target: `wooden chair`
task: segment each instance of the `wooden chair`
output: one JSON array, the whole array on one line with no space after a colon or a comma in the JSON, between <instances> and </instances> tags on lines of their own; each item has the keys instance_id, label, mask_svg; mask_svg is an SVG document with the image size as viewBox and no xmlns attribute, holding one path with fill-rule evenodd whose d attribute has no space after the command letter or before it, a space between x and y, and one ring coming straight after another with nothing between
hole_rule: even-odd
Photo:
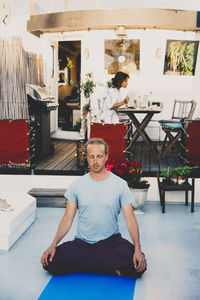
<instances>
[{"instance_id":1,"label":"wooden chair","mask_svg":"<svg viewBox=\"0 0 200 300\"><path fill-rule=\"evenodd\" d=\"M161 120L159 121L161 125L162 130L164 131L166 135L163 144L161 151L161 157L165 157L166 155L172 148L175 144L180 150L186 149L181 141L183 134L187 132L186 131L188 124L187 119L192 119L192 117L194 113L196 105L196 101L193 100L189 101L185 101L175 100L172 115L172 119L170 120ZM166 147L166 142L169 138L169 142Z\"/></svg>"},{"instance_id":2,"label":"wooden chair","mask_svg":"<svg viewBox=\"0 0 200 300\"><path fill-rule=\"evenodd\" d=\"M126 150L127 128L127 124L123 123L112 124L100 123L93 123L95 122L91 123L90 138L101 138L107 143L109 150L109 154L107 162L112 163L117 162L121 162L125 161L126 157Z\"/></svg>"}]
</instances>

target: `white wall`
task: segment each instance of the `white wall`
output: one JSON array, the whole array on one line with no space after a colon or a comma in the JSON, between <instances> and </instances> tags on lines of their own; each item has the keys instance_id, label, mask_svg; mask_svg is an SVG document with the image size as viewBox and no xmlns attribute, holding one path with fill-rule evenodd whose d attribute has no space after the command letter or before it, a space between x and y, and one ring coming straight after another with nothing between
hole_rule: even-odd
<instances>
[{"instance_id":1,"label":"white wall","mask_svg":"<svg viewBox=\"0 0 200 300\"><path fill-rule=\"evenodd\" d=\"M60 176L38 175L0 175L0 199L1 197L1 185L5 191L6 186L9 189L12 185L12 188L26 193L33 188L48 188L67 189L72 182L78 178L78 176ZM159 201L159 195L157 183L157 178L145 178L150 182L150 186L147 197L147 201ZM184 192L166 192L166 202L185 202L185 196ZM195 203L200 203L200 199L198 196L200 192L200 179L195 179ZM189 193L189 201L191 199Z\"/></svg>"},{"instance_id":2,"label":"white wall","mask_svg":"<svg viewBox=\"0 0 200 300\"><path fill-rule=\"evenodd\" d=\"M198 0L193 0L189 1L185 0L150 0L152 1L146 0L135 1L131 0L122 0L124 1L118 0L83 0L85 1L77 0L68 0L68 5L67 6L68 10L75 10L82 9L80 10L89 9L110 9L117 8L115 9L122 8L157 8L178 9L199 10L200 10L200 4Z\"/></svg>"},{"instance_id":3,"label":"white wall","mask_svg":"<svg viewBox=\"0 0 200 300\"><path fill-rule=\"evenodd\" d=\"M116 8L114 9L125 8L154 8L179 9L196 10L200 10L200 5L199 0L190 0L192 1L184 0L150 0L152 1L146 0L142 0L138 1L128 0L121 1L121 0L66 0L38 0L34 1L28 0L12 0L20 7L27 1L36 3L36 12L37 14L57 12L61 11L70 10L79 10L102 9L111 9Z\"/></svg>"},{"instance_id":4,"label":"white wall","mask_svg":"<svg viewBox=\"0 0 200 300\"><path fill-rule=\"evenodd\" d=\"M7 3L11 7L13 12L18 15L24 16L29 14L29 3L36 3L35 9L37 14L46 13L59 12L67 10L77 10L100 9L111 9L116 8L114 9L127 8L152 8L175 9L196 10L200 10L200 5L199 0L190 0L192 1L184 0L150 0L152 1L146 0L135 1L131 0L96 0L44 0L0 0L0 8L3 3Z\"/></svg>"}]
</instances>

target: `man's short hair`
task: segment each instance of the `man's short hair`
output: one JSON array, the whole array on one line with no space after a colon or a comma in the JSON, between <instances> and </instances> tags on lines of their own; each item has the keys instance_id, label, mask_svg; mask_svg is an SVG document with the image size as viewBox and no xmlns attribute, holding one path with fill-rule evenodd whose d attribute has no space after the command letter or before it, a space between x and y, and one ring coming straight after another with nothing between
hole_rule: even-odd
<instances>
[{"instance_id":1,"label":"man's short hair","mask_svg":"<svg viewBox=\"0 0 200 300\"><path fill-rule=\"evenodd\" d=\"M93 144L100 145L104 145L105 151L106 156L108 153L108 146L107 144L103 139L99 138L92 138L90 139L89 139L87 143L85 145L85 153L87 156L87 149L89 145L95 145Z\"/></svg>"}]
</instances>

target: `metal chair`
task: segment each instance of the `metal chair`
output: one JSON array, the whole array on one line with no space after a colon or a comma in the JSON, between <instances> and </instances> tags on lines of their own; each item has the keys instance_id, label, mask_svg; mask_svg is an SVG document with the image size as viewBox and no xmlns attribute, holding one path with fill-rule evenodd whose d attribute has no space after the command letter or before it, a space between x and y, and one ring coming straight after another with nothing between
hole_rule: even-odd
<instances>
[{"instance_id":1,"label":"metal chair","mask_svg":"<svg viewBox=\"0 0 200 300\"><path fill-rule=\"evenodd\" d=\"M184 101L176 100L175 98L174 105L172 115L172 119L170 120L160 120L159 122L161 125L162 130L164 131L166 135L162 146L161 153L161 157L165 157L168 152L172 149L172 147L176 145L176 147L180 149L180 151L185 150L185 148L182 141L183 133L186 133L186 131L188 124L187 120L192 118L193 115L195 110L196 105L196 101L193 100L189 101ZM169 139L169 142L166 147L166 143L167 139Z\"/></svg>"}]
</instances>

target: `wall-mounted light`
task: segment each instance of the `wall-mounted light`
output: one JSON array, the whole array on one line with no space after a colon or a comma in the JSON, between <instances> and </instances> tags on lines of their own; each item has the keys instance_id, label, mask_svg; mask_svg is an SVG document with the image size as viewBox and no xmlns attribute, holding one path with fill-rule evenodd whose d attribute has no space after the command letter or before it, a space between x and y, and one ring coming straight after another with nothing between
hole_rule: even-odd
<instances>
[{"instance_id":1,"label":"wall-mounted light","mask_svg":"<svg viewBox=\"0 0 200 300\"><path fill-rule=\"evenodd\" d=\"M55 49L53 45L51 45L51 47L52 55L51 53L52 59L52 71L51 78L55 77L54 76L54 60L55 50L54 52Z\"/></svg>"},{"instance_id":2,"label":"wall-mounted light","mask_svg":"<svg viewBox=\"0 0 200 300\"><path fill-rule=\"evenodd\" d=\"M86 60L89 59L89 50L90 49L86 48L84 50L84 57Z\"/></svg>"},{"instance_id":3,"label":"wall-mounted light","mask_svg":"<svg viewBox=\"0 0 200 300\"><path fill-rule=\"evenodd\" d=\"M156 58L160 59L162 55L162 51L161 48L157 48L156 51Z\"/></svg>"},{"instance_id":4,"label":"wall-mounted light","mask_svg":"<svg viewBox=\"0 0 200 300\"><path fill-rule=\"evenodd\" d=\"M120 63L124 63L126 59L125 56L121 55L118 57L118 62Z\"/></svg>"},{"instance_id":5,"label":"wall-mounted light","mask_svg":"<svg viewBox=\"0 0 200 300\"><path fill-rule=\"evenodd\" d=\"M121 25L117 27L116 31L116 35L120 37L121 38L122 38L127 35L126 30L124 25Z\"/></svg>"}]
</instances>

